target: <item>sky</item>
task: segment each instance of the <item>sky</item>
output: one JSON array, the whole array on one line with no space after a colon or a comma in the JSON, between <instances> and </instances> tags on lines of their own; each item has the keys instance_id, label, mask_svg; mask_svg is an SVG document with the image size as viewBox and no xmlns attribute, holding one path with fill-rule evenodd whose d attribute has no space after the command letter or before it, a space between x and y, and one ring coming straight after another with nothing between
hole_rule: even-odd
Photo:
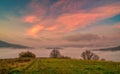
<instances>
[{"instance_id":1,"label":"sky","mask_svg":"<svg viewBox=\"0 0 120 74\"><path fill-rule=\"evenodd\" d=\"M0 40L7 41L13 43L25 45L35 47L72 47L76 48L87 47L100 47L98 48L105 47L109 47L116 46L120 45L120 0L0 0Z\"/></svg>"}]
</instances>

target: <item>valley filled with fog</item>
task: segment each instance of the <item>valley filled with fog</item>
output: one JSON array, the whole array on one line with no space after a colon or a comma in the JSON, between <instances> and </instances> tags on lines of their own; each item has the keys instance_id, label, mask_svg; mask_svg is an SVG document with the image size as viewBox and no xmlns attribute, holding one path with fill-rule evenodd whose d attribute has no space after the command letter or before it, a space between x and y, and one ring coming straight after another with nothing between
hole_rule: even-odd
<instances>
[{"instance_id":1,"label":"valley filled with fog","mask_svg":"<svg viewBox=\"0 0 120 74\"><path fill-rule=\"evenodd\" d=\"M5 48L1 48L0 51L0 59L12 58L16 58L20 55L18 54L25 51L29 51L32 52L38 57L49 57L50 53L52 50L52 49L39 48L33 49L19 49ZM98 55L99 57L100 55L101 60L103 58L109 61L113 61L120 62L120 57L119 59L120 53L120 51L91 51L94 53ZM72 58L80 59L81 57L81 53L85 51L86 49L89 50L91 49L85 48L80 48L82 49L78 48L62 48L64 49L59 49L59 50L61 54L61 55L68 56Z\"/></svg>"}]
</instances>

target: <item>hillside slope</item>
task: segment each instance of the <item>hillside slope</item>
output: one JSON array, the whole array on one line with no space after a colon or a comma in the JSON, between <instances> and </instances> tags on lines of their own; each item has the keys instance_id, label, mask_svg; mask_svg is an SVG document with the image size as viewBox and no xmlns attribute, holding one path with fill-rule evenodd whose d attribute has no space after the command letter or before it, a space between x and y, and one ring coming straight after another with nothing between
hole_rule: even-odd
<instances>
[{"instance_id":1,"label":"hillside slope","mask_svg":"<svg viewBox=\"0 0 120 74\"><path fill-rule=\"evenodd\" d=\"M115 62L111 62L97 61L85 61L81 60L69 59L36 59L32 61L31 64L29 64L24 67L20 67L19 69L17 68L15 72L14 70L14 74L16 72L19 72L21 74L120 74L120 61L119 63Z\"/></svg>"}]
</instances>

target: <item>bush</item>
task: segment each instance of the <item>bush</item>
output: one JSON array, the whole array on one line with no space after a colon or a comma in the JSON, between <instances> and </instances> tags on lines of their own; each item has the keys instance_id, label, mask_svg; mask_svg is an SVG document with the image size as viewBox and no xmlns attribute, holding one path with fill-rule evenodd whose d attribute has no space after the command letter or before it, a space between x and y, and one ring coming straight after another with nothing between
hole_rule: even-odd
<instances>
[{"instance_id":1,"label":"bush","mask_svg":"<svg viewBox=\"0 0 120 74\"><path fill-rule=\"evenodd\" d=\"M31 52L27 51L28 52L22 52L19 54L19 58L35 58L37 56Z\"/></svg>"},{"instance_id":2,"label":"bush","mask_svg":"<svg viewBox=\"0 0 120 74\"><path fill-rule=\"evenodd\" d=\"M0 72L0 74L9 74L9 70L7 69L1 69Z\"/></svg>"},{"instance_id":3,"label":"bush","mask_svg":"<svg viewBox=\"0 0 120 74\"><path fill-rule=\"evenodd\" d=\"M101 61L106 61L106 59L102 58Z\"/></svg>"},{"instance_id":4,"label":"bush","mask_svg":"<svg viewBox=\"0 0 120 74\"><path fill-rule=\"evenodd\" d=\"M65 56L61 56L62 59L71 59L71 57Z\"/></svg>"}]
</instances>

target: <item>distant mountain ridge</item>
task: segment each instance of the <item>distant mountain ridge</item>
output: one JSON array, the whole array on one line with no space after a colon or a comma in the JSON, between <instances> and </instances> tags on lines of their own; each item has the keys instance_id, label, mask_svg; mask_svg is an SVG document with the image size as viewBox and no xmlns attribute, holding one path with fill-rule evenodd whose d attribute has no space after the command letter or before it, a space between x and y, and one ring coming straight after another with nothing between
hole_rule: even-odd
<instances>
[{"instance_id":1,"label":"distant mountain ridge","mask_svg":"<svg viewBox=\"0 0 120 74\"><path fill-rule=\"evenodd\" d=\"M107 48L99 49L99 51L120 51L120 46L116 46L116 47Z\"/></svg>"},{"instance_id":2,"label":"distant mountain ridge","mask_svg":"<svg viewBox=\"0 0 120 74\"><path fill-rule=\"evenodd\" d=\"M1 41L0 39L0 48L30 48L30 47L22 45L10 43L5 41Z\"/></svg>"}]
</instances>

